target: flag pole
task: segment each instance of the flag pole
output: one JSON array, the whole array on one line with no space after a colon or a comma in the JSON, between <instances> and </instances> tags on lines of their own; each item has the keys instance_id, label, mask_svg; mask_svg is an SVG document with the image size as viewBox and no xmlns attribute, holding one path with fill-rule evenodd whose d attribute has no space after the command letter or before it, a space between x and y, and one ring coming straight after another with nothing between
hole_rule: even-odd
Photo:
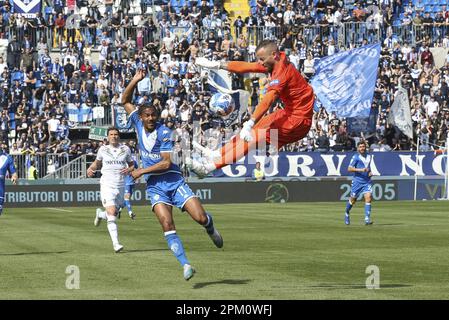
<instances>
[{"instance_id":1,"label":"flag pole","mask_svg":"<svg viewBox=\"0 0 449 320\"><path fill-rule=\"evenodd\" d=\"M418 178L416 170L415 172L414 190L414 201L418 200L417 199L417 180ZM416 160L417 162L419 167L419 163L418 164L419 159L418 157L419 155L419 148L420 142L420 138L418 135L417 140L416 158Z\"/></svg>"},{"instance_id":2,"label":"flag pole","mask_svg":"<svg viewBox=\"0 0 449 320\"><path fill-rule=\"evenodd\" d=\"M446 188L446 200L449 200L449 131L447 135L446 146L446 172L445 176Z\"/></svg>"}]
</instances>

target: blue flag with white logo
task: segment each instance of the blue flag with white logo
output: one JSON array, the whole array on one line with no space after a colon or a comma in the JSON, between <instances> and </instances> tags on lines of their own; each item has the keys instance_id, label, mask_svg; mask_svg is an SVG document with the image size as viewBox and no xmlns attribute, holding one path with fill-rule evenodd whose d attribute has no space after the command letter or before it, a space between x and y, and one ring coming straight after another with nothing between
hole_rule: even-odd
<instances>
[{"instance_id":1,"label":"blue flag with white logo","mask_svg":"<svg viewBox=\"0 0 449 320\"><path fill-rule=\"evenodd\" d=\"M376 81L381 47L379 43L372 45L368 45L347 51L343 51L319 60L315 66L316 73L310 81L316 95L328 113L335 112L338 117L359 117L357 118L369 117Z\"/></svg>"},{"instance_id":2,"label":"blue flag with white logo","mask_svg":"<svg viewBox=\"0 0 449 320\"><path fill-rule=\"evenodd\" d=\"M120 132L131 132L134 130L131 124L130 118L129 117L126 111L123 106L119 105L114 105L112 106L113 114L113 123L114 127L118 128Z\"/></svg>"},{"instance_id":3,"label":"blue flag with white logo","mask_svg":"<svg viewBox=\"0 0 449 320\"><path fill-rule=\"evenodd\" d=\"M40 0L13 0L14 6L14 13L18 13L18 14L27 18L34 18L39 11L40 13L41 9L42 1Z\"/></svg>"}]
</instances>

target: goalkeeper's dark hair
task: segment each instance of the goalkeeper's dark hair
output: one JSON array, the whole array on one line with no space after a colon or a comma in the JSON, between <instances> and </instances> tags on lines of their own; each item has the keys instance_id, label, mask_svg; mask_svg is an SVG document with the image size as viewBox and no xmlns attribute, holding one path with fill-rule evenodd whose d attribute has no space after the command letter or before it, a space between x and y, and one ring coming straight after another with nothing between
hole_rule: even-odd
<instances>
[{"instance_id":1,"label":"goalkeeper's dark hair","mask_svg":"<svg viewBox=\"0 0 449 320\"><path fill-rule=\"evenodd\" d=\"M267 48L272 50L275 51L279 51L278 47L276 42L272 40L262 40L257 46L255 52L256 52L263 48Z\"/></svg>"},{"instance_id":2,"label":"goalkeeper's dark hair","mask_svg":"<svg viewBox=\"0 0 449 320\"><path fill-rule=\"evenodd\" d=\"M154 111L157 115L159 118L161 110L152 104L146 103L148 104L144 104L141 106L139 106L138 111L138 115L141 116L144 110L149 109L153 109Z\"/></svg>"}]
</instances>

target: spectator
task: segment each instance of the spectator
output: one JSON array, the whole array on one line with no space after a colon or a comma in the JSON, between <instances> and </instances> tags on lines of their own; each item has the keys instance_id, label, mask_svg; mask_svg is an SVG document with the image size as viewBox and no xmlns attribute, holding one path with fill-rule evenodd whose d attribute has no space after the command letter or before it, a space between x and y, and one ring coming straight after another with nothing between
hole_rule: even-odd
<instances>
[{"instance_id":1,"label":"spectator","mask_svg":"<svg viewBox=\"0 0 449 320\"><path fill-rule=\"evenodd\" d=\"M264 171L261 167L261 163L260 162L256 162L255 169L253 169L252 176L255 181L260 181L265 180L265 175Z\"/></svg>"}]
</instances>

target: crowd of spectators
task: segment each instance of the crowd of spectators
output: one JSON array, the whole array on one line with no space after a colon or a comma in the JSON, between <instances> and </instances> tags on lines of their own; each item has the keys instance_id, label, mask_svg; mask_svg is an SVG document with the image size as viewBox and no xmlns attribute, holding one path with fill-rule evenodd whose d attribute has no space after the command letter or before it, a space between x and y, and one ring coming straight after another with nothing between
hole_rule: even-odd
<instances>
[{"instance_id":1,"label":"crowd of spectators","mask_svg":"<svg viewBox=\"0 0 449 320\"><path fill-rule=\"evenodd\" d=\"M181 142L195 138L215 149L240 130L240 123L246 120L263 95L266 78L262 75L251 75L247 78L232 74L233 89L248 89L251 94L250 106L238 123L226 128L222 118L214 118L208 111L209 92L206 77L195 64L195 57L202 56L214 59L254 61L255 43L261 36L275 38L297 68L309 79L314 75L314 61L347 48L338 36L342 23L377 21L382 49L378 78L372 106L378 113L376 127L373 132L357 133L349 132L346 119L340 119L321 108L315 114L312 128L305 139L284 147L284 151L331 151L354 150L359 139L368 139L372 151L414 150L417 135L421 138L421 150L431 150L444 144L449 123L448 95L449 71L449 55L442 67L437 68L429 47L440 46L449 48L449 36L434 37L423 29L416 43L410 44L395 38L394 21L403 21L412 16L412 23L428 22L428 13L420 10L422 0L407 3L397 0L363 0L356 2L329 0L307 1L265 0L250 1L251 9L248 16L231 21L221 1L172 1L168 3L157 1L160 9L149 10L147 0L140 0L140 13L135 14L129 1L105 1L104 6L90 0L87 13L77 16L77 29L69 27L65 0L45 0L42 12L35 18L27 19L14 13L8 0L0 0L0 38L9 39L6 56L0 57L0 138L4 146L8 146L11 154L64 154L72 158L85 154L95 154L102 142L76 140L69 134L77 124L92 125L94 107L101 107L106 115L120 103L121 94L138 68L146 68L148 76L139 85L133 101L138 106L150 102L160 109L162 120L177 133L175 148L180 156L183 149ZM400 80L409 93L415 139L409 139L395 127L388 125L387 118ZM92 111L81 123L71 118L68 106ZM448 22L449 15L444 4L431 14L439 24ZM349 45L357 46L377 40L369 28L365 28L361 41ZM320 32L310 38L310 31L320 24ZM77 0L76 12L87 3ZM282 107L282 103L278 102L269 111Z\"/></svg>"}]
</instances>

